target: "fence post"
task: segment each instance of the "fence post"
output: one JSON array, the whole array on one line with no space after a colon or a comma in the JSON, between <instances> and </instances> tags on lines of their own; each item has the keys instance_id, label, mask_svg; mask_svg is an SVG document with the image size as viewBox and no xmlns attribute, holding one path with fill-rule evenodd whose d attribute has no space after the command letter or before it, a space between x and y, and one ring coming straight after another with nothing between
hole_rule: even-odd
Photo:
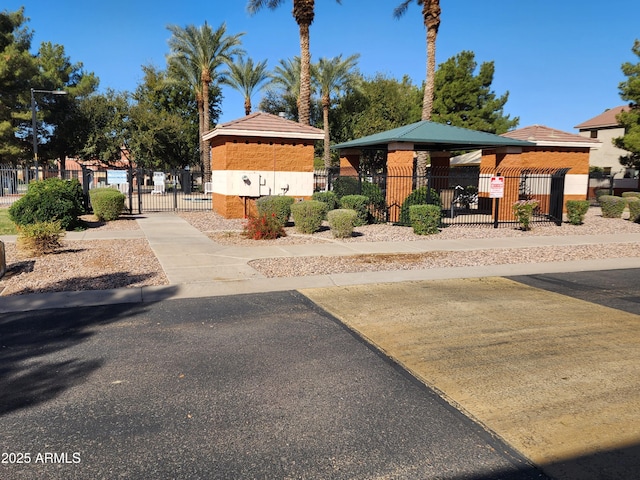
<instances>
[{"instance_id":1,"label":"fence post","mask_svg":"<svg viewBox=\"0 0 640 480\"><path fill-rule=\"evenodd\" d=\"M85 210L89 210L89 192L90 184L91 180L90 169L83 164L81 164L82 176L83 200Z\"/></svg>"},{"instance_id":2,"label":"fence post","mask_svg":"<svg viewBox=\"0 0 640 480\"><path fill-rule=\"evenodd\" d=\"M133 169L131 163L129 163L129 177L128 175L129 181L128 191L129 203L129 214L132 214L133 207L132 203L133 195L133 186L134 176Z\"/></svg>"},{"instance_id":3,"label":"fence post","mask_svg":"<svg viewBox=\"0 0 640 480\"><path fill-rule=\"evenodd\" d=\"M144 180L144 176L143 171L139 168L137 168L136 171L137 182L138 202L138 214L142 214L142 183Z\"/></svg>"},{"instance_id":4,"label":"fence post","mask_svg":"<svg viewBox=\"0 0 640 480\"><path fill-rule=\"evenodd\" d=\"M494 229L497 229L499 225L499 206L500 198L494 198ZM498 177L502 176L500 172L499 171L496 175Z\"/></svg>"}]
</instances>

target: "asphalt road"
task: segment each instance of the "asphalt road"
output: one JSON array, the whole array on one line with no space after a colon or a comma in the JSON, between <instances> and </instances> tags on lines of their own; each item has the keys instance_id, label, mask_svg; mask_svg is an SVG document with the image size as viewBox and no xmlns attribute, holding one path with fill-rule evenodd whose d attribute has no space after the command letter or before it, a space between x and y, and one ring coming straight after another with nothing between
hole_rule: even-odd
<instances>
[{"instance_id":1,"label":"asphalt road","mask_svg":"<svg viewBox=\"0 0 640 480\"><path fill-rule=\"evenodd\" d=\"M478 426L298 293L285 292L264 294L6 314L0 317L0 478L5 479L152 479L332 478L337 479L546 479L511 449Z\"/></svg>"}]
</instances>

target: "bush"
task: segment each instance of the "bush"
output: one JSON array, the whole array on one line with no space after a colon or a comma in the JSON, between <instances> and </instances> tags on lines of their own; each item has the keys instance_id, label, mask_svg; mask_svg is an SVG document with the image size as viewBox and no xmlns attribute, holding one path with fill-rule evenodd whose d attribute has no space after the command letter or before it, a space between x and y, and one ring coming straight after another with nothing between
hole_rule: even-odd
<instances>
[{"instance_id":1,"label":"bush","mask_svg":"<svg viewBox=\"0 0 640 480\"><path fill-rule=\"evenodd\" d=\"M256 216L249 216L246 223L243 228L243 235L253 240L274 239L281 237L286 236L283 225L278 219L275 213L268 215L264 214Z\"/></svg>"},{"instance_id":2,"label":"bush","mask_svg":"<svg viewBox=\"0 0 640 480\"><path fill-rule=\"evenodd\" d=\"M567 200L566 205L567 213L570 224L575 225L581 225L587 212L589 208L589 202L586 200Z\"/></svg>"},{"instance_id":3,"label":"bush","mask_svg":"<svg viewBox=\"0 0 640 480\"><path fill-rule=\"evenodd\" d=\"M355 210L349 209L335 209L328 212L327 215L328 222L332 233L335 238L347 238L351 237L358 214Z\"/></svg>"},{"instance_id":4,"label":"bush","mask_svg":"<svg viewBox=\"0 0 640 480\"><path fill-rule=\"evenodd\" d=\"M64 235L60 220L49 222L37 222L20 226L18 230L17 242L17 247L24 252L32 256L38 256L55 252L61 246L60 237Z\"/></svg>"},{"instance_id":5,"label":"bush","mask_svg":"<svg viewBox=\"0 0 640 480\"><path fill-rule=\"evenodd\" d=\"M327 212L327 207L325 203L314 200L308 200L296 203L291 206L291 212L293 216L295 226L297 231L307 234L311 234L317 231L321 226Z\"/></svg>"},{"instance_id":6,"label":"bush","mask_svg":"<svg viewBox=\"0 0 640 480\"><path fill-rule=\"evenodd\" d=\"M293 197L285 196L265 196L260 198L256 202L258 216L272 216L274 213L276 218L284 227L289 220L291 213L291 206L295 200Z\"/></svg>"},{"instance_id":7,"label":"bush","mask_svg":"<svg viewBox=\"0 0 640 480\"><path fill-rule=\"evenodd\" d=\"M325 192L314 192L312 196L312 200L320 201L327 205L327 211L330 211L336 209L338 205L338 201L337 197L333 191L327 191Z\"/></svg>"},{"instance_id":8,"label":"bush","mask_svg":"<svg viewBox=\"0 0 640 480\"><path fill-rule=\"evenodd\" d=\"M621 196L627 200L630 198L640 198L640 192L631 191L621 192Z\"/></svg>"},{"instance_id":9,"label":"bush","mask_svg":"<svg viewBox=\"0 0 640 480\"><path fill-rule=\"evenodd\" d=\"M409 206L409 214L410 220L414 233L421 235L439 233L439 229L441 218L441 207L438 205L428 205L420 204Z\"/></svg>"},{"instance_id":10,"label":"bush","mask_svg":"<svg viewBox=\"0 0 640 480\"><path fill-rule=\"evenodd\" d=\"M596 189L594 193L596 198L596 200L599 204L600 200L600 198L605 195L609 195L610 194L610 190L608 189Z\"/></svg>"},{"instance_id":11,"label":"bush","mask_svg":"<svg viewBox=\"0 0 640 480\"><path fill-rule=\"evenodd\" d=\"M522 200L515 202L512 206L513 212L516 219L519 222L521 229L527 231L531 229L530 224L533 216L533 212L538 208L539 202L534 199L529 200Z\"/></svg>"},{"instance_id":12,"label":"bush","mask_svg":"<svg viewBox=\"0 0 640 480\"><path fill-rule=\"evenodd\" d=\"M621 218L623 212L626 205L626 199L616 196L608 195L604 195L600 197L599 201L601 208L603 218Z\"/></svg>"},{"instance_id":13,"label":"bush","mask_svg":"<svg viewBox=\"0 0 640 480\"><path fill-rule=\"evenodd\" d=\"M80 224L78 217L84 212L82 187L78 180L63 180L59 178L52 178L34 182L29 185L27 193L10 207L9 212L10 219L18 226L23 226L43 222L51 222L60 221L61 228L65 230L73 229Z\"/></svg>"},{"instance_id":14,"label":"bush","mask_svg":"<svg viewBox=\"0 0 640 480\"><path fill-rule=\"evenodd\" d=\"M630 215L629 220L636 223L640 223L640 197L631 197L627 198L629 211Z\"/></svg>"},{"instance_id":15,"label":"bush","mask_svg":"<svg viewBox=\"0 0 640 480\"><path fill-rule=\"evenodd\" d=\"M90 190L90 200L94 215L99 221L110 221L118 219L124 208L126 196L114 188L98 188Z\"/></svg>"},{"instance_id":16,"label":"bush","mask_svg":"<svg viewBox=\"0 0 640 480\"><path fill-rule=\"evenodd\" d=\"M349 209L357 211L357 217L354 226L360 226L368 224L369 212L368 208L369 204L369 198L363 195L348 195L341 198L340 203L341 209Z\"/></svg>"},{"instance_id":17,"label":"bush","mask_svg":"<svg viewBox=\"0 0 640 480\"><path fill-rule=\"evenodd\" d=\"M340 176L333 181L332 185L332 189L338 200L339 200L344 196L351 195L355 195L360 193L359 179L352 177Z\"/></svg>"},{"instance_id":18,"label":"bush","mask_svg":"<svg viewBox=\"0 0 640 480\"><path fill-rule=\"evenodd\" d=\"M406 226L411 226L409 208L413 205L423 205L430 204L435 205L441 208L441 201L436 189L429 189L425 185L413 191L405 200L402 205L398 224Z\"/></svg>"}]
</instances>

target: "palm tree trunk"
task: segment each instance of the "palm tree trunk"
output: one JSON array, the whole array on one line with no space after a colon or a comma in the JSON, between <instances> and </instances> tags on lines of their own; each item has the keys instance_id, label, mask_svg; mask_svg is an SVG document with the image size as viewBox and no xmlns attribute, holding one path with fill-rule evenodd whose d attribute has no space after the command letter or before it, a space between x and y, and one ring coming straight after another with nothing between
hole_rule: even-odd
<instances>
[{"instance_id":1,"label":"palm tree trunk","mask_svg":"<svg viewBox=\"0 0 640 480\"><path fill-rule=\"evenodd\" d=\"M426 38L427 48L427 61L426 80L424 92L422 114L422 120L431 120L432 114L434 95L434 80L436 64L435 58L436 54L436 40L437 32L433 28L427 30Z\"/></svg>"},{"instance_id":2,"label":"palm tree trunk","mask_svg":"<svg viewBox=\"0 0 640 480\"><path fill-rule=\"evenodd\" d=\"M250 97L246 97L245 100L244 105L245 111L245 115L250 115L252 107L251 101Z\"/></svg>"},{"instance_id":3,"label":"palm tree trunk","mask_svg":"<svg viewBox=\"0 0 640 480\"><path fill-rule=\"evenodd\" d=\"M202 98L200 94L196 93L196 100L198 113L199 129L199 149L200 163L203 169L203 175L204 177L205 161L205 143L202 138L204 134L204 111Z\"/></svg>"},{"instance_id":4,"label":"palm tree trunk","mask_svg":"<svg viewBox=\"0 0 640 480\"><path fill-rule=\"evenodd\" d=\"M310 53L309 30L309 24L301 24L299 26L300 36L301 58L300 83L299 112L299 123L306 125L310 125L310 100L311 96L310 75Z\"/></svg>"},{"instance_id":5,"label":"palm tree trunk","mask_svg":"<svg viewBox=\"0 0 640 480\"><path fill-rule=\"evenodd\" d=\"M210 152L206 141L203 140L204 134L208 132L210 127L209 108L209 84L206 79L203 71L202 86L202 101L203 105L202 126L202 131L200 137L201 153L201 157L203 164L203 182L211 182L211 171Z\"/></svg>"},{"instance_id":6,"label":"palm tree trunk","mask_svg":"<svg viewBox=\"0 0 640 480\"><path fill-rule=\"evenodd\" d=\"M323 118L324 140L324 150L323 154L324 166L327 169L331 167L330 137L329 126L329 116L330 98L327 96L323 96L322 100Z\"/></svg>"}]
</instances>

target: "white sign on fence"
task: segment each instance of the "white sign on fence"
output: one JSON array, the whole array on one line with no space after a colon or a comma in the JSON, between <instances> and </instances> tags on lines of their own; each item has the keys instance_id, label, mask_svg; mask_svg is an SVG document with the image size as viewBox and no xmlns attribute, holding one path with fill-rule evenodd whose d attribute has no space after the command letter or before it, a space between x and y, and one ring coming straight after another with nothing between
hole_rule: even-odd
<instances>
[{"instance_id":1,"label":"white sign on fence","mask_svg":"<svg viewBox=\"0 0 640 480\"><path fill-rule=\"evenodd\" d=\"M490 178L490 198L504 198L504 177L500 176L495 176Z\"/></svg>"},{"instance_id":2,"label":"white sign on fence","mask_svg":"<svg viewBox=\"0 0 640 480\"><path fill-rule=\"evenodd\" d=\"M127 177L127 170L107 170L107 184L112 185L124 184L128 182Z\"/></svg>"}]
</instances>

